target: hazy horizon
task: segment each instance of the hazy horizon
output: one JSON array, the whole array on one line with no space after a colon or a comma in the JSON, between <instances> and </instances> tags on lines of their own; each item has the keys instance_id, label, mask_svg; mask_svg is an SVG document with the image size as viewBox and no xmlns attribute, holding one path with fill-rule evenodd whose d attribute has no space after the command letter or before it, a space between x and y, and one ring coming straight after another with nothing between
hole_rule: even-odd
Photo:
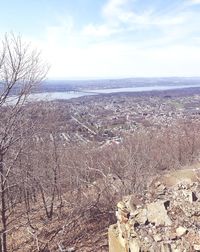
<instances>
[{"instance_id":1,"label":"hazy horizon","mask_svg":"<svg viewBox=\"0 0 200 252\"><path fill-rule=\"evenodd\" d=\"M75 78L77 77L72 78L68 78L64 79L60 78L48 78L44 81L90 81L107 80L118 80L135 79L199 79L200 81L200 76L148 76L144 77L142 76L124 77L116 77L113 76L109 77L83 77Z\"/></svg>"}]
</instances>

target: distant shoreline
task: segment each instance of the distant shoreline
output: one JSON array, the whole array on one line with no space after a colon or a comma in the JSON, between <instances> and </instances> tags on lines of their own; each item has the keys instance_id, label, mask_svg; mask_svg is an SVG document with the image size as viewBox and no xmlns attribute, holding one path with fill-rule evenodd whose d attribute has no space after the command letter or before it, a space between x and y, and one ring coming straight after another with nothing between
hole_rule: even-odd
<instances>
[{"instance_id":1,"label":"distant shoreline","mask_svg":"<svg viewBox=\"0 0 200 252\"><path fill-rule=\"evenodd\" d=\"M185 78L177 77L163 78L157 77L159 78L134 78L114 79L110 79L88 80L72 80L74 81L66 80L48 80L42 83L33 93L54 92L63 92L74 91L83 92L88 89L90 92L97 92L97 90L102 90L126 88L142 88L168 86L172 87L177 86L183 86L187 87L192 86L200 86L200 78Z\"/></svg>"},{"instance_id":2,"label":"distant shoreline","mask_svg":"<svg viewBox=\"0 0 200 252\"><path fill-rule=\"evenodd\" d=\"M106 95L107 96L119 95L126 94L124 95L139 96L153 96L157 95L162 96L171 96L190 95L200 93L200 86L179 86L181 87L173 86L160 86L160 90L159 87L153 88L155 87L151 87L145 88L147 87L131 88L126 88L110 89L92 90L78 91L50 92L34 93L30 95L30 100L33 101L47 101L64 100L79 99L83 99L83 97L102 96Z\"/></svg>"}]
</instances>

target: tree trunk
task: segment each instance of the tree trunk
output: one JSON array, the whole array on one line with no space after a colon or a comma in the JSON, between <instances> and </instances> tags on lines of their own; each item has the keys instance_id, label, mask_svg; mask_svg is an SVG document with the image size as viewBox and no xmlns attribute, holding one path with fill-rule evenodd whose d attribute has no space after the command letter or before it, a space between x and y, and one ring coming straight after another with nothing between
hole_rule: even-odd
<instances>
[{"instance_id":1,"label":"tree trunk","mask_svg":"<svg viewBox=\"0 0 200 252\"><path fill-rule=\"evenodd\" d=\"M7 252L7 233L6 235L7 227L6 210L6 200L5 189L4 174L3 161L3 157L1 154L0 159L0 176L1 190L0 194L1 198L1 220L2 224L1 237L1 252Z\"/></svg>"}]
</instances>

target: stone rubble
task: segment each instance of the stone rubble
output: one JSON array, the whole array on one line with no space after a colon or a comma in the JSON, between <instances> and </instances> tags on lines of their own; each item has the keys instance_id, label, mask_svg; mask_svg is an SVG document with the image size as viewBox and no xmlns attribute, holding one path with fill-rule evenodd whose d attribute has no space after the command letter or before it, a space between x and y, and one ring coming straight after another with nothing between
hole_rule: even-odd
<instances>
[{"instance_id":1,"label":"stone rubble","mask_svg":"<svg viewBox=\"0 0 200 252\"><path fill-rule=\"evenodd\" d=\"M109 252L185 252L200 251L200 182L183 181L171 187L167 187L161 182L157 181L143 196L137 197L133 195L124 198L117 206L117 210L116 214L117 218L117 224L113 225L109 228L109 234L111 233L115 234L120 245L113 250L111 244L110 247Z\"/></svg>"}]
</instances>

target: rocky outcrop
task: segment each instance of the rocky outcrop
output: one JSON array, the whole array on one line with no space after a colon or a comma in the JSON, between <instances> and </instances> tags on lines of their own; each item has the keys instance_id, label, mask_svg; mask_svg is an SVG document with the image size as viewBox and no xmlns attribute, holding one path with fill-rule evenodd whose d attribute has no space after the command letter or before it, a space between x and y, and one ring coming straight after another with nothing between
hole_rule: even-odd
<instances>
[{"instance_id":1,"label":"rocky outcrop","mask_svg":"<svg viewBox=\"0 0 200 252\"><path fill-rule=\"evenodd\" d=\"M154 252L169 252L200 251L200 185L198 177L198 170L184 170L164 176L162 178L154 180L151 185L149 190L145 192L142 196L131 195L123 198L121 202L118 203L116 213L117 223L109 227L109 252L143 252L147 251ZM187 174L192 175L187 177Z\"/></svg>"}]
</instances>

